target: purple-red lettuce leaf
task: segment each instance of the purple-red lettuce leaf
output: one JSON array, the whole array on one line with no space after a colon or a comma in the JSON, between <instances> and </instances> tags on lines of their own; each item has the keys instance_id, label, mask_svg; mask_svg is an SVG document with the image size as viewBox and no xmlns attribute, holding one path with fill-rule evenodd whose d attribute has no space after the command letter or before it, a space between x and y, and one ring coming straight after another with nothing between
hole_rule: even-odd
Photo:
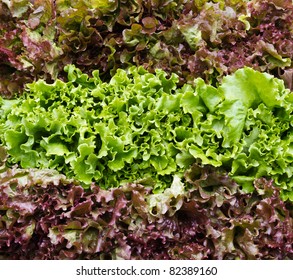
<instances>
[{"instance_id":1,"label":"purple-red lettuce leaf","mask_svg":"<svg viewBox=\"0 0 293 280\"><path fill-rule=\"evenodd\" d=\"M75 64L84 72L89 74L95 69L99 70L104 81L108 81L118 68L126 68L131 65L142 65L149 71L153 72L158 68L178 75L181 84L193 82L199 76L209 83L218 84L224 76L246 66L262 71L266 71L286 81L286 86L290 87L292 80L287 74L292 65L292 48L293 44L291 23L293 16L293 6L291 1L219 1L215 3L211 1L135 1L131 0L115 1L48 1L1 1L0 16L0 69L2 74L0 78L0 89L1 95L11 96L22 93L25 84L40 78L52 83L57 77L66 81L67 76L63 69L68 64Z\"/></svg>"},{"instance_id":2,"label":"purple-red lettuce leaf","mask_svg":"<svg viewBox=\"0 0 293 280\"><path fill-rule=\"evenodd\" d=\"M75 182L69 180L56 172L46 171L14 169L1 173L0 186L0 259L7 259L211 259L293 259L292 203L280 200L279 189L275 187L272 181L263 178L256 180L254 193L247 194L221 169L208 166L193 165L185 174L184 188L173 188L173 192L167 191L161 193L162 201L157 200L157 205L164 204L167 210L149 202L159 194L153 194L150 189L138 184L128 184L116 189L103 190L93 184L90 190L85 190ZM183 183L175 180L174 185Z\"/></svg>"}]
</instances>

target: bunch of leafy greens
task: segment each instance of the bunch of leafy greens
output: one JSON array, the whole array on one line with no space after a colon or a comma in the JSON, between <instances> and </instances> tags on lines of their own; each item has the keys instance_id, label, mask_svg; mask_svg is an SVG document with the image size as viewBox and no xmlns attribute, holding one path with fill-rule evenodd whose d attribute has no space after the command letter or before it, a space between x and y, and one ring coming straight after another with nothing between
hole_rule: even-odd
<instances>
[{"instance_id":1,"label":"bunch of leafy greens","mask_svg":"<svg viewBox=\"0 0 293 280\"><path fill-rule=\"evenodd\" d=\"M137 66L142 65L152 73L159 67L169 73L176 73L181 84L188 82L192 83L195 77L202 77L206 82L216 84L224 76L246 66L262 71L266 71L285 80L288 87L292 87L292 79L293 33L291 24L293 19L293 8L292 1L264 0L243 1L225 0L210 1L202 0L151 0L141 1L126 0L100 1L88 0L74 1L56 0L35 1L23 0L6 0L0 2L0 95L11 96L15 93L21 93L25 84L41 78L50 83L57 78L67 80L63 68L68 64L75 64L85 73L91 73L93 69L98 69L104 81L108 81L118 68L125 68L133 64Z\"/></svg>"},{"instance_id":2,"label":"bunch of leafy greens","mask_svg":"<svg viewBox=\"0 0 293 280\"><path fill-rule=\"evenodd\" d=\"M32 1L26 0L13 0L9 1L5 0L0 2L0 89L1 95L11 96L16 93L21 93L25 84L41 77L45 79L49 82L57 78L59 72L58 61L63 51L55 42L56 36L56 11L54 7L54 1L48 0L41 1L41 0Z\"/></svg>"},{"instance_id":3,"label":"bunch of leafy greens","mask_svg":"<svg viewBox=\"0 0 293 280\"><path fill-rule=\"evenodd\" d=\"M193 8L187 9L182 17L178 20L177 25L184 37L190 48L185 50L186 55L184 59L191 73L187 77L192 80L193 77L201 77L207 81L216 83L221 80L223 76L230 74L245 66L251 67L258 71L270 73L277 77L284 79L287 87L292 88L292 64L293 36L291 23L293 18L293 6L292 1L288 0L282 1L252 0L254 1L194 1L199 9L199 11ZM215 4L211 2L220 2Z\"/></svg>"},{"instance_id":4,"label":"bunch of leafy greens","mask_svg":"<svg viewBox=\"0 0 293 280\"><path fill-rule=\"evenodd\" d=\"M167 80L165 71L157 70L155 75L141 68L132 67L126 71L119 69L108 84L100 80L98 71L94 71L91 78L70 64L67 69L69 82L57 80L52 84L47 84L42 79L29 85L27 91L18 99L0 99L0 139L10 155L7 161L8 165L18 163L23 168L55 169L64 174L69 178L75 178L88 187L93 180L103 188L117 187L127 182L136 182L153 187L154 191L158 192L170 186L175 176L182 178L184 171L194 162L200 162L204 165L222 166L245 191L253 191L253 180L265 176L271 177L281 189L282 198L293 200L292 160L292 116L292 93L284 87L284 82L269 75L247 68L240 69L230 76L226 76L218 88L206 84L199 77L195 82L196 86L186 84L182 87L177 87L178 78L174 74Z\"/></svg>"},{"instance_id":5,"label":"bunch of leafy greens","mask_svg":"<svg viewBox=\"0 0 293 280\"><path fill-rule=\"evenodd\" d=\"M75 182L67 179L55 171L45 170L28 170L10 169L0 174L0 259L150 259L293 259L292 203L281 201L278 190L272 182L262 178L255 181L255 192L246 195L235 182L224 171L214 167L193 165L185 174L185 185L176 177L171 187L160 194L152 194L151 189L138 184L128 184L115 189L103 190L92 183L91 190L85 190Z\"/></svg>"}]
</instances>

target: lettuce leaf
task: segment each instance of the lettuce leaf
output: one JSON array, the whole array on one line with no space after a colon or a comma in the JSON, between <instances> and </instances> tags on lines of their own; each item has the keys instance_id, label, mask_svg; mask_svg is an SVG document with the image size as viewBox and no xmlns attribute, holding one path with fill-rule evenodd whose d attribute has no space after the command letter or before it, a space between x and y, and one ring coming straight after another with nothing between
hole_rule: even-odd
<instances>
[{"instance_id":1,"label":"lettuce leaf","mask_svg":"<svg viewBox=\"0 0 293 280\"><path fill-rule=\"evenodd\" d=\"M94 70L99 70L103 81L109 81L118 68L125 69L131 65L142 66L153 74L157 68L162 69L169 73L176 73L179 77L180 84L193 83L194 79L199 77L214 85L218 84L224 76L246 66L251 67L262 72L266 71L280 78L284 78L287 87L291 86L292 82L286 73L292 68L293 39L291 24L293 16L293 6L291 0L281 1L233 1L229 0L213 1L187 1L153 0L143 1L123 0L119 1L97 0L68 1L62 0L31 1L23 0L19 1L0 1L0 72L0 94L10 97L21 94L26 83L34 81L41 78L51 83L57 78L67 81L67 74L63 70L67 64L77 65L82 71L89 74Z\"/></svg>"},{"instance_id":2,"label":"lettuce leaf","mask_svg":"<svg viewBox=\"0 0 293 280\"><path fill-rule=\"evenodd\" d=\"M192 163L199 161L205 165L221 166L247 191L252 191L254 179L266 176L274 179L277 185L281 187L282 198L292 200L292 136L292 93L284 87L284 82L268 74L258 72L250 68L239 69L232 75L226 76L218 87L209 86L200 78L196 80L194 87L187 84L181 88L178 84L178 76L173 74L169 79L164 71L158 69L154 75L141 67L132 67L127 70L118 70L109 83L101 81L98 71L94 71L91 78L72 65L67 65L69 83L57 80L52 84L48 84L42 80L30 84L25 94L17 100L1 99L0 139L9 153L8 164L19 163L22 168L53 168L72 178L79 180L87 187L95 180L102 188L116 187L127 182L144 181L151 185L158 192L170 186L174 176L182 177L184 172Z\"/></svg>"},{"instance_id":3,"label":"lettuce leaf","mask_svg":"<svg viewBox=\"0 0 293 280\"><path fill-rule=\"evenodd\" d=\"M190 260L219 259L293 259L292 242L292 203L280 200L279 189L269 180L262 178L255 181L255 192L246 195L224 170L208 166L193 165L185 174L184 184L178 177L174 179L172 187L159 194L151 193L151 189L138 184L127 184L119 188L103 190L94 184L87 191L77 183L51 170L22 170L14 168L0 174L0 259L37 259L50 260L65 259L69 260L82 259L145 259L186 259Z\"/></svg>"}]
</instances>

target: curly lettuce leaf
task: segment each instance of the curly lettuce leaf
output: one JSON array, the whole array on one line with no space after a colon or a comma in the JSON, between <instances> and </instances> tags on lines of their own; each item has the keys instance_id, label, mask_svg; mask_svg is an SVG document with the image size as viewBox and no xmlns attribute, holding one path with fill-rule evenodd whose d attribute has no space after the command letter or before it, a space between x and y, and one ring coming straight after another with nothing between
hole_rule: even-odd
<instances>
[{"instance_id":1,"label":"curly lettuce leaf","mask_svg":"<svg viewBox=\"0 0 293 280\"><path fill-rule=\"evenodd\" d=\"M23 168L53 168L72 178L79 180L86 186L95 180L102 187L116 187L127 182L144 181L153 186L159 192L171 185L173 175L182 178L183 173L193 162L200 161L203 165L223 166L238 183L247 191L252 191L254 179L266 176L273 178L282 190L281 194L283 198L292 200L292 139L291 135L292 109L292 94L284 85L284 81L246 67L225 78L218 87L209 86L201 79L197 79L194 87L187 84L181 88L178 84L178 75L172 75L168 78L166 72L158 69L154 75L141 67L132 67L127 70L119 69L109 82L102 82L98 71L94 71L91 77L71 65L65 69L68 73L69 83L57 80L52 84L48 84L42 80L30 84L24 96L17 100L1 100L1 108L0 137L10 156L8 160L9 164L19 163Z\"/></svg>"},{"instance_id":2,"label":"curly lettuce leaf","mask_svg":"<svg viewBox=\"0 0 293 280\"><path fill-rule=\"evenodd\" d=\"M202 77L206 82L217 85L225 75L233 73L238 69L248 66L263 72L268 72L286 81L286 86L290 87L292 81L283 76L292 68L292 30L291 26L293 11L292 1L233 1L229 0L213 1L169 1L98 0L68 1L60 0L32 1L23 0L19 1L1 1L0 6L0 58L0 91L1 95L10 96L22 93L25 84L41 78L50 83L57 78L67 81L67 75L63 70L67 64L77 65L84 72L89 74L94 70L98 69L104 81L109 81L118 68L126 69L130 65L142 66L153 74L158 68L178 75L181 85L187 82L192 84L195 78Z\"/></svg>"},{"instance_id":3,"label":"curly lettuce leaf","mask_svg":"<svg viewBox=\"0 0 293 280\"><path fill-rule=\"evenodd\" d=\"M275 187L271 180L259 179L254 182L255 192L246 195L237 184L221 169L208 166L193 165L184 175L185 183L175 177L171 188L159 194L152 193L150 188L131 183L119 188L104 190L93 184L89 190L85 190L76 182L70 180L52 170L21 170L13 168L0 174L0 227L0 259L40 259L44 260L109 259L145 259L197 260L214 259L249 259L278 260L293 259L292 242L292 203L281 201L279 194L279 189Z\"/></svg>"}]
</instances>

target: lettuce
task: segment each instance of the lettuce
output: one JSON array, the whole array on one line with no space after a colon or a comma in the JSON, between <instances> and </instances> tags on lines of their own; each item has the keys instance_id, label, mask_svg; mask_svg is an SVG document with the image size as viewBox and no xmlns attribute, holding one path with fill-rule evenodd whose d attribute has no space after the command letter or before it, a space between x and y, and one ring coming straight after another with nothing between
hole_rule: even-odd
<instances>
[{"instance_id":1,"label":"lettuce","mask_svg":"<svg viewBox=\"0 0 293 280\"><path fill-rule=\"evenodd\" d=\"M90 190L86 190L77 183L52 170L22 170L14 168L0 174L0 259L70 259L145 259L195 259L293 259L292 240L292 203L281 201L279 191L270 180L262 178L255 181L255 192L246 195L237 184L221 169L208 166L193 165L184 175L185 183L177 177L170 188L159 194L152 194L150 188L132 183L119 188L104 190L92 183Z\"/></svg>"},{"instance_id":2,"label":"lettuce","mask_svg":"<svg viewBox=\"0 0 293 280\"><path fill-rule=\"evenodd\" d=\"M142 68L131 68L128 72L119 70L109 83L101 83L98 71L93 72L92 79L72 66L67 66L69 83L58 80L53 84L48 84L41 80L29 85L26 93L18 100L3 100L1 108L2 112L1 124L2 140L8 151L10 164L19 163L22 168L48 168L60 170L69 177L73 177L88 185L94 180L99 181L100 186L116 187L124 181L152 178L152 184L159 182L158 177L170 176L177 168L174 157L176 150L175 146L161 139L171 131L165 131L161 125L161 119L165 117L167 112L179 110L179 100L176 94L167 104L163 104L176 87L177 78L174 74L169 80L163 71L158 71L156 75L148 73ZM172 122L179 121L179 115L170 117ZM166 186L163 179L161 187L158 183L158 188Z\"/></svg>"},{"instance_id":3,"label":"lettuce","mask_svg":"<svg viewBox=\"0 0 293 280\"><path fill-rule=\"evenodd\" d=\"M49 168L58 170L70 178L78 179L86 187L95 180L102 188L116 187L127 182L144 182L159 192L170 186L174 176L182 177L184 172L193 162L200 161L203 165L221 166L247 191L252 191L254 179L266 176L273 178L282 191L282 198L292 200L292 139L291 135L292 109L292 93L284 87L284 82L268 74L258 72L250 68L243 68L224 78L222 84L217 87L205 84L200 78L195 81L195 87L187 84L182 87L178 87L178 77L174 73L169 79L164 71L158 69L154 75L141 68L132 67L127 70L118 70L109 83L102 82L96 70L90 77L70 64L67 68L69 83L57 80L52 84L48 84L41 80L28 85L28 89L21 98L14 100L2 99L0 128L2 144L6 147L10 156L6 163L11 165L17 163L23 168Z\"/></svg>"},{"instance_id":4,"label":"lettuce","mask_svg":"<svg viewBox=\"0 0 293 280\"><path fill-rule=\"evenodd\" d=\"M186 74L185 79L192 81L191 77L201 77L207 82L215 84L219 83L225 75L233 73L238 69L245 67L250 67L262 72L268 72L280 78L284 77L288 88L291 83L283 75L292 68L292 30L289 25L292 19L293 9L292 1L263 1L258 0L254 1L226 1L194 1L194 7L189 6L185 11L185 14L176 22L176 26L180 31L184 37L184 41L188 43L189 48L184 49L182 55L190 72Z\"/></svg>"},{"instance_id":5,"label":"lettuce","mask_svg":"<svg viewBox=\"0 0 293 280\"><path fill-rule=\"evenodd\" d=\"M21 95L25 84L41 78L51 83L57 78L64 80L68 78L63 70L67 64L75 64L84 72L89 74L94 70L99 70L104 81L108 81L118 68L124 69L131 65L142 66L153 74L158 67L168 73L177 73L181 85L187 82L193 83L194 78L201 77L207 82L215 85L221 81L224 76L246 66L251 67L262 72L266 71L285 80L287 88L291 86L290 71L292 64L293 45L291 24L293 16L293 6L291 0L281 1L244 1L220 0L216 1L156 0L139 1L127 0L83 0L79 1L51 0L41 1L15 0L0 2L0 94L11 97L16 94Z\"/></svg>"}]
</instances>

